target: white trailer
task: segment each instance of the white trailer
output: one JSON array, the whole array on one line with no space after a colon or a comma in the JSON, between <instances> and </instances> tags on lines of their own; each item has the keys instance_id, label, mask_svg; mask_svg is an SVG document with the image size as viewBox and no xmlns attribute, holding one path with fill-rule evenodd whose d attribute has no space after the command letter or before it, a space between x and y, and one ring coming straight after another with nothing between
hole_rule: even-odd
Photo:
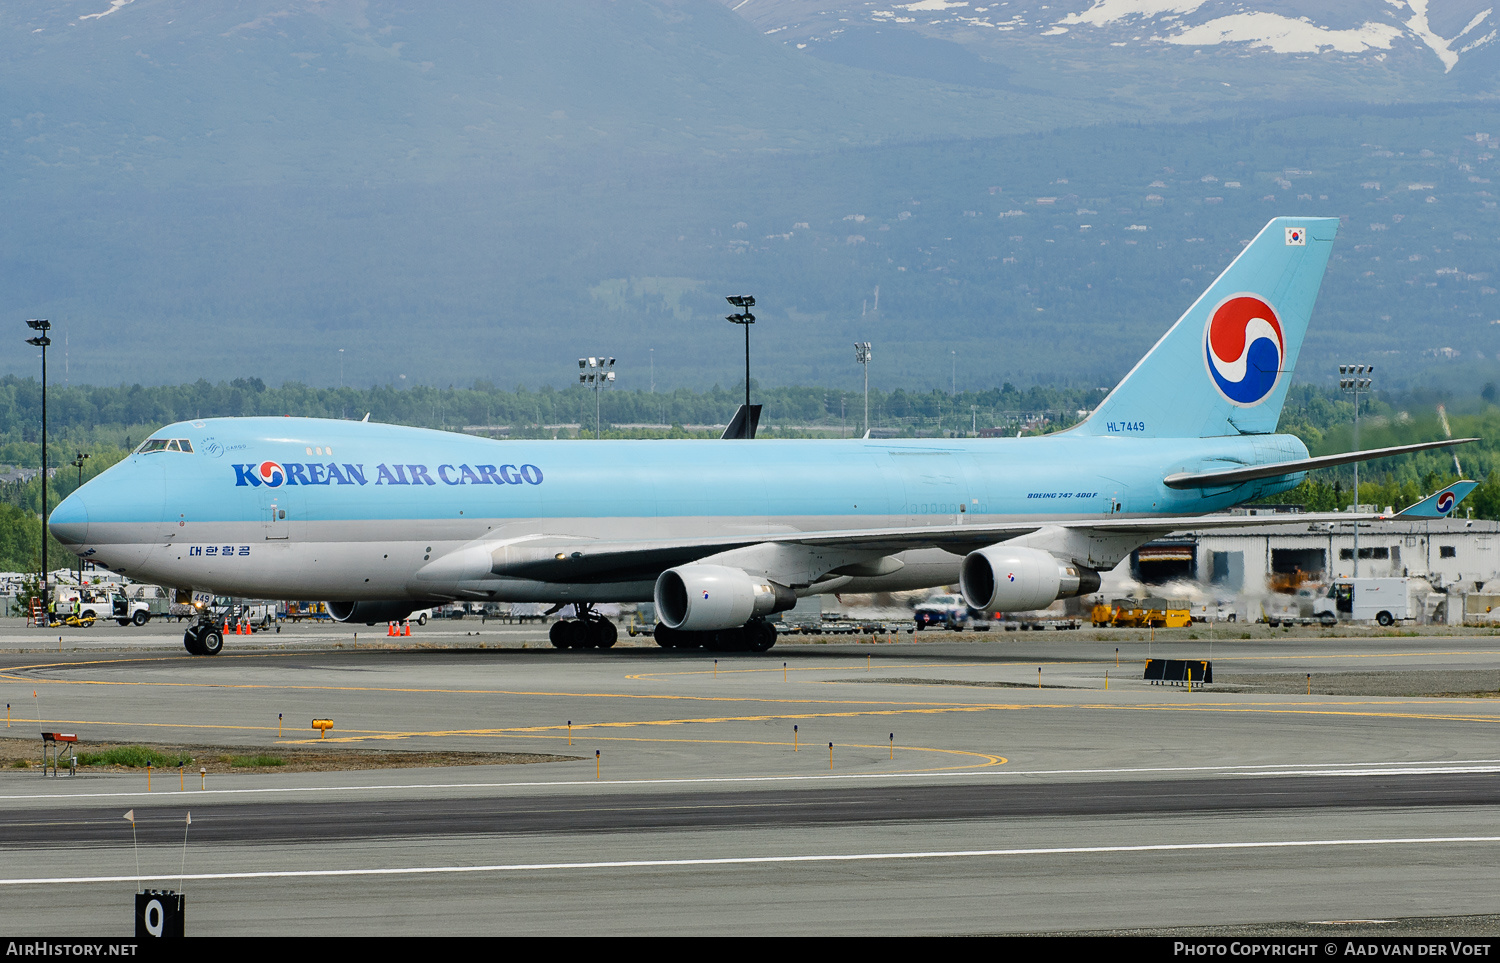
<instances>
[{"instance_id":1,"label":"white trailer","mask_svg":"<svg viewBox=\"0 0 1500 963\"><path fill-rule=\"evenodd\" d=\"M1339 621L1374 621L1383 626L1388 626L1399 620L1410 620L1409 578L1394 577L1390 578L1338 578L1333 581L1325 595L1314 601L1314 615L1325 625L1332 625Z\"/></svg>"}]
</instances>

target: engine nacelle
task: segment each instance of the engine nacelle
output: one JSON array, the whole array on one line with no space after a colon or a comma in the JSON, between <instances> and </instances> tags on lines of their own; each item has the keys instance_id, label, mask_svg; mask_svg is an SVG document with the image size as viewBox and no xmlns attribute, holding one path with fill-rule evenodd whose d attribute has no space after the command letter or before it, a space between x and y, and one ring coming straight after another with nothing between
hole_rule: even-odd
<instances>
[{"instance_id":1,"label":"engine nacelle","mask_svg":"<svg viewBox=\"0 0 1500 963\"><path fill-rule=\"evenodd\" d=\"M789 588L732 567L708 564L690 564L665 571L657 578L654 594L657 616L668 628L692 631L711 631L740 627L753 618L793 608L796 603L795 593Z\"/></svg>"},{"instance_id":2,"label":"engine nacelle","mask_svg":"<svg viewBox=\"0 0 1500 963\"><path fill-rule=\"evenodd\" d=\"M1059 559L1044 550L1001 544L978 550L966 556L961 568L960 584L966 603L973 608L986 611L1027 611L1046 607L1058 599L1096 592L1101 584L1100 573Z\"/></svg>"},{"instance_id":3,"label":"engine nacelle","mask_svg":"<svg viewBox=\"0 0 1500 963\"><path fill-rule=\"evenodd\" d=\"M340 623L349 622L370 624L405 620L410 613L418 608L427 608L427 604L405 601L385 601L335 602L331 601L326 603L327 609L333 620Z\"/></svg>"}]
</instances>

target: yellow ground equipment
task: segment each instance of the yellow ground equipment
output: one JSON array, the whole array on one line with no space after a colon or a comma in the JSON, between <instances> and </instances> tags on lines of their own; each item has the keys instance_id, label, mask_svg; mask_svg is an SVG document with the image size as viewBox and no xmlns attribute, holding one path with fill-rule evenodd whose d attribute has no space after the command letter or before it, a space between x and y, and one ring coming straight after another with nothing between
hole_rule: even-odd
<instances>
[{"instance_id":1,"label":"yellow ground equipment","mask_svg":"<svg viewBox=\"0 0 1500 963\"><path fill-rule=\"evenodd\" d=\"M1156 597L1143 599L1144 621L1140 624L1158 628L1176 628L1189 626L1192 621L1190 604L1183 600L1172 600Z\"/></svg>"},{"instance_id":2,"label":"yellow ground equipment","mask_svg":"<svg viewBox=\"0 0 1500 963\"><path fill-rule=\"evenodd\" d=\"M1113 624L1117 627L1142 627L1146 625L1147 613L1141 600L1130 598L1114 600L1114 619Z\"/></svg>"}]
</instances>

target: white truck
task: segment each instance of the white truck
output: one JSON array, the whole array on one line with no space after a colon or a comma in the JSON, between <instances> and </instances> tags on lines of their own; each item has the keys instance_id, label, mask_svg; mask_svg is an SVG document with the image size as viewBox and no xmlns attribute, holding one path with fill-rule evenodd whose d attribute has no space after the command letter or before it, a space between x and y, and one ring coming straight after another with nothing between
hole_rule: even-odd
<instances>
[{"instance_id":1,"label":"white truck","mask_svg":"<svg viewBox=\"0 0 1500 963\"><path fill-rule=\"evenodd\" d=\"M1383 626L1391 626L1395 621L1410 619L1408 578L1338 578L1334 580L1323 597L1313 600L1313 614L1324 626L1331 626L1340 621L1374 621Z\"/></svg>"},{"instance_id":2,"label":"white truck","mask_svg":"<svg viewBox=\"0 0 1500 963\"><path fill-rule=\"evenodd\" d=\"M87 597L78 604L78 614L84 618L92 617L98 620L113 619L121 626L133 625L144 626L152 616L150 602L121 595ZM63 615L63 607L59 605L59 615Z\"/></svg>"}]
</instances>

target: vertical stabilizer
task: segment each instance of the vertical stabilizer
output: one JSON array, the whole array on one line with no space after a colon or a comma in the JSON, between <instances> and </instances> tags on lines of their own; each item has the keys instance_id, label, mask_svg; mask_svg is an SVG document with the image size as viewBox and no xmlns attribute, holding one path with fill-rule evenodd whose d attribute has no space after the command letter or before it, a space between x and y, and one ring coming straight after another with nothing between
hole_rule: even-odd
<instances>
[{"instance_id":1,"label":"vertical stabilizer","mask_svg":"<svg viewBox=\"0 0 1500 963\"><path fill-rule=\"evenodd\" d=\"M1410 518L1445 518L1451 516L1458 505L1477 487L1478 483L1471 480L1459 480L1433 495L1426 498L1398 513L1393 517Z\"/></svg>"},{"instance_id":2,"label":"vertical stabilizer","mask_svg":"<svg viewBox=\"0 0 1500 963\"><path fill-rule=\"evenodd\" d=\"M740 404L730 422L721 436L721 440L726 439L755 439L762 408L761 404L748 405Z\"/></svg>"},{"instance_id":3,"label":"vertical stabilizer","mask_svg":"<svg viewBox=\"0 0 1500 963\"><path fill-rule=\"evenodd\" d=\"M1279 217L1272 219L1085 421L1074 429L1078 433L1132 437L1199 437L1274 433L1336 234L1337 218Z\"/></svg>"}]
</instances>

